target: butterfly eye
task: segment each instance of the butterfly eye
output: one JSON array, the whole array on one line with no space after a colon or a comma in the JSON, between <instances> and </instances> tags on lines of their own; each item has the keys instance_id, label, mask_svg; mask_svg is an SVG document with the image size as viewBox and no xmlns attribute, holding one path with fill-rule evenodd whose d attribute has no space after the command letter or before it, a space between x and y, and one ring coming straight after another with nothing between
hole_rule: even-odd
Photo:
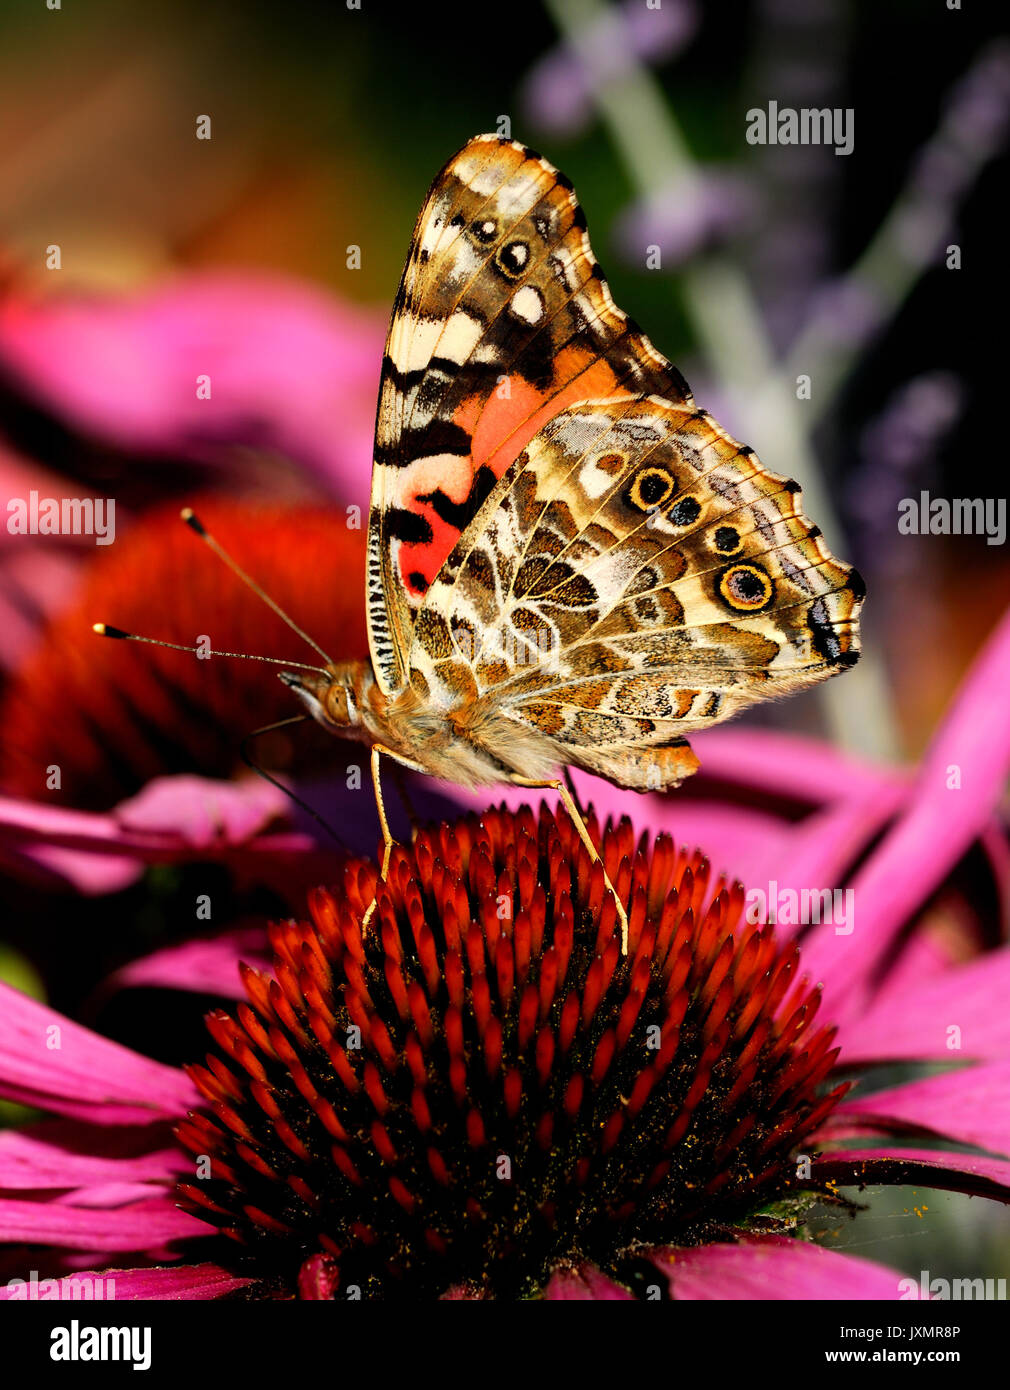
<instances>
[{"instance_id":1,"label":"butterfly eye","mask_svg":"<svg viewBox=\"0 0 1010 1390\"><path fill-rule=\"evenodd\" d=\"M339 726L347 726L354 722L355 718L353 702L347 687L339 683L334 683L326 693L324 703L325 713L332 724Z\"/></svg>"},{"instance_id":2,"label":"butterfly eye","mask_svg":"<svg viewBox=\"0 0 1010 1390\"><path fill-rule=\"evenodd\" d=\"M671 496L675 487L675 480L671 473L659 467L650 467L641 471L633 480L627 494L629 503L640 510L649 511L660 506Z\"/></svg>"},{"instance_id":3,"label":"butterfly eye","mask_svg":"<svg viewBox=\"0 0 1010 1390\"><path fill-rule=\"evenodd\" d=\"M727 604L735 610L754 612L765 608L772 600L774 589L771 579L765 571L756 565L740 564L729 567L723 571L718 583L719 592Z\"/></svg>"},{"instance_id":4,"label":"butterfly eye","mask_svg":"<svg viewBox=\"0 0 1010 1390\"><path fill-rule=\"evenodd\" d=\"M715 531L714 542L716 550L723 554L730 555L734 553L740 548L741 540L739 533L734 527L722 526Z\"/></svg>"}]
</instances>

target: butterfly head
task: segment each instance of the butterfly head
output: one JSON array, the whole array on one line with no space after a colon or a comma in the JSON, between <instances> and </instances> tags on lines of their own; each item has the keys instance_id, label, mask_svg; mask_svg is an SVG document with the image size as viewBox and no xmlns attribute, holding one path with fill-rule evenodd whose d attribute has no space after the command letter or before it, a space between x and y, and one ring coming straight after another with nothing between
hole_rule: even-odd
<instances>
[{"instance_id":1,"label":"butterfly head","mask_svg":"<svg viewBox=\"0 0 1010 1390\"><path fill-rule=\"evenodd\" d=\"M345 733L361 727L361 679L360 662L330 666L325 673L283 671L279 673L280 680L296 694L316 721L332 732Z\"/></svg>"}]
</instances>

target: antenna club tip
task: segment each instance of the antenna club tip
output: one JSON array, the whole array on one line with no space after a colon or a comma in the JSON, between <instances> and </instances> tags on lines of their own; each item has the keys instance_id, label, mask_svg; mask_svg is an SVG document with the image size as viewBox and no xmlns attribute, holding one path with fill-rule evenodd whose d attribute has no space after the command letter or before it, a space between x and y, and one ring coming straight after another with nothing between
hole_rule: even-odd
<instances>
[{"instance_id":1,"label":"antenna club tip","mask_svg":"<svg viewBox=\"0 0 1010 1390\"><path fill-rule=\"evenodd\" d=\"M198 518L190 507L184 507L180 513L181 519L200 536L206 536L206 530Z\"/></svg>"},{"instance_id":2,"label":"antenna club tip","mask_svg":"<svg viewBox=\"0 0 1010 1390\"><path fill-rule=\"evenodd\" d=\"M92 625L92 630L98 635L110 638L119 639L124 639L128 636L124 631L105 623L97 622Z\"/></svg>"}]
</instances>

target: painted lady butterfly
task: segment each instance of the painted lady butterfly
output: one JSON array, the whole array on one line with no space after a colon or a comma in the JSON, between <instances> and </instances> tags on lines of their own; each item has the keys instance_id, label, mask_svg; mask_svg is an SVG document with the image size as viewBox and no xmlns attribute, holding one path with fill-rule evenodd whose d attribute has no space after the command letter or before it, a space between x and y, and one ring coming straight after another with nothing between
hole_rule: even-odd
<instances>
[{"instance_id":1,"label":"painted lady butterfly","mask_svg":"<svg viewBox=\"0 0 1010 1390\"><path fill-rule=\"evenodd\" d=\"M801 511L798 485L769 472L694 402L684 380L615 304L588 242L585 218L568 181L544 159L508 139L480 135L437 176L421 211L391 319L378 404L367 564L367 598L371 663L330 664L316 675L285 673L282 677L324 727L368 743L388 860L392 844L377 781L380 755L457 784L556 787L594 859L597 853L557 768L576 766L638 791L676 786L699 765L684 735L726 719L749 704L805 688L855 663L859 650L857 617L864 590L857 573L834 559Z\"/></svg>"},{"instance_id":2,"label":"painted lady butterfly","mask_svg":"<svg viewBox=\"0 0 1010 1390\"><path fill-rule=\"evenodd\" d=\"M392 314L378 404L367 566L368 621L372 663L336 668L331 681L294 676L289 681L317 719L338 732L355 734L410 767L465 785L553 785L558 766L574 765L636 790L675 786L699 765L684 735L721 721L751 703L807 687L855 663L859 649L857 616L864 589L855 571L835 561L802 513L797 485L771 473L694 404L686 382L614 303L587 239L585 218L568 181L546 161L514 141L482 135L471 141L437 176L421 212Z\"/></svg>"}]
</instances>

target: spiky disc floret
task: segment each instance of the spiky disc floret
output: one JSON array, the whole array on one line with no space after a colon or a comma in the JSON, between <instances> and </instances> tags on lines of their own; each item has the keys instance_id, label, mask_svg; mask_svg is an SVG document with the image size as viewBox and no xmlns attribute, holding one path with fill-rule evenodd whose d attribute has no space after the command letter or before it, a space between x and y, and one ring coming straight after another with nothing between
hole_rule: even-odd
<instances>
[{"instance_id":1,"label":"spiky disc floret","mask_svg":"<svg viewBox=\"0 0 1010 1390\"><path fill-rule=\"evenodd\" d=\"M696 1239L708 1222L735 1219L794 1186L793 1152L825 1119L846 1087L820 1093L836 1058L832 1028L811 1028L820 995L797 978L798 949L780 946L771 927L745 921L742 885L709 884L709 866L702 856L678 852L666 836L638 842L626 820L603 837L603 861L630 915L630 955L623 959L614 901L566 815L495 810L420 833L411 849L397 847L365 939L359 924L377 884L375 865L355 861L345 871L342 892L316 891L310 921L273 926L273 976L242 967L249 1003L207 1020L217 1047L191 1074L213 1113L191 1115L177 1132L190 1152L211 1157L211 1177L180 1186L186 1206L243 1245L260 1267L316 1287L323 1253L329 1289L357 1285L368 1294L426 1296L460 1285L502 1298L536 1293L556 1266L587 1261L620 1276L639 1245Z\"/></svg>"}]
</instances>

